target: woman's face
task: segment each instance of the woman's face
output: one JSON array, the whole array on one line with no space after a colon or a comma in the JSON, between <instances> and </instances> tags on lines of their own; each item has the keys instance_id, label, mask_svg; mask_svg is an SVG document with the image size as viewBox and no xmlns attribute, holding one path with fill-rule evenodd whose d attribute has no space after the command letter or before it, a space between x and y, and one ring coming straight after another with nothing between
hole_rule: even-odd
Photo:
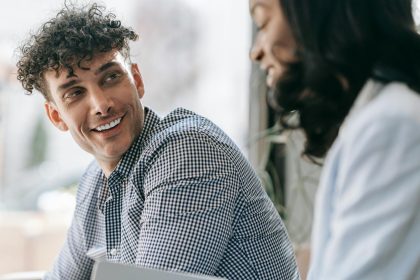
<instances>
[{"instance_id":1,"label":"woman's face","mask_svg":"<svg viewBox=\"0 0 420 280\"><path fill-rule=\"evenodd\" d=\"M267 76L266 81L268 87L274 87L282 75L287 64L296 60L295 54L296 44L289 25L284 16L278 0L250 0L250 10L251 16L257 27L257 33L250 54L252 60L259 63L262 70L266 72Z\"/></svg>"}]
</instances>

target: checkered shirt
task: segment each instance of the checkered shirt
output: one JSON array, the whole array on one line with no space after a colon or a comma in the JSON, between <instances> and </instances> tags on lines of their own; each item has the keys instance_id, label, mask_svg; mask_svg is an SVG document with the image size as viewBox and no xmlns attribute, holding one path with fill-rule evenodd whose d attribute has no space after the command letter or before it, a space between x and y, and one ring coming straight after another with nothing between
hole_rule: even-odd
<instances>
[{"instance_id":1,"label":"checkered shirt","mask_svg":"<svg viewBox=\"0 0 420 280\"><path fill-rule=\"evenodd\" d=\"M51 271L45 279L89 279L96 254L102 251L103 257L109 261L165 270L187 272L218 276L228 279L299 279L292 247L281 219L249 163L230 139L216 126L208 120L185 109L177 109L162 119L147 107L144 126L140 136L125 154L107 180L96 161L90 165L81 180L78 188L76 209L65 243Z\"/></svg>"}]
</instances>

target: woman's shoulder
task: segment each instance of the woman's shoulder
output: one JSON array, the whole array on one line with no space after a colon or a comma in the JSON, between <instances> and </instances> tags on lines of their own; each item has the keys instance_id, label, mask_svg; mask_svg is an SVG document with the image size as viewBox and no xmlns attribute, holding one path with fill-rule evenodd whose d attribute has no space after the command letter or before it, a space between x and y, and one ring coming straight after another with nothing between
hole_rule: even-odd
<instances>
[{"instance_id":1,"label":"woman's shoulder","mask_svg":"<svg viewBox=\"0 0 420 280\"><path fill-rule=\"evenodd\" d=\"M375 98L367 109L372 110L373 113L384 117L407 118L412 118L420 123L420 93L415 91L407 86L406 84L394 82L384 86L379 95Z\"/></svg>"},{"instance_id":2,"label":"woman's shoulder","mask_svg":"<svg viewBox=\"0 0 420 280\"><path fill-rule=\"evenodd\" d=\"M362 133L381 130L381 133L388 131L392 133L399 127L406 126L410 126L417 129L412 133L420 133L420 93L416 92L403 83L394 82L383 86L375 98L366 103L364 106L348 117L340 132L340 136L347 138L359 137Z\"/></svg>"}]
</instances>

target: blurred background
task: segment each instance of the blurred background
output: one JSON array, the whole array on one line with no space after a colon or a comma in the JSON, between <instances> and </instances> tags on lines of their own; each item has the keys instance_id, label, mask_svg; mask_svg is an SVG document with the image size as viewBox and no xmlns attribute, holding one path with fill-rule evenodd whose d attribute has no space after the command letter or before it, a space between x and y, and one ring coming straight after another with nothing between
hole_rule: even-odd
<instances>
[{"instance_id":1,"label":"blurred background","mask_svg":"<svg viewBox=\"0 0 420 280\"><path fill-rule=\"evenodd\" d=\"M92 159L75 144L68 133L62 133L53 127L46 118L43 107L43 97L38 93L27 96L16 79L17 46L43 22L57 13L64 1L50 0L17 0L3 1L0 22L0 247L0 275L11 271L44 270L49 268L63 241L66 229L71 219L77 182L84 169ZM133 61L138 62L144 79L146 92L143 103L163 115L180 106L190 109L211 119L232 137L243 152L247 154L248 112L248 90L250 67L248 56L252 32L247 1L199 0L107 0L99 2L118 15L125 25L132 26L140 35L140 39L131 45ZM78 3L88 3L80 1L72 1Z\"/></svg>"},{"instance_id":2,"label":"blurred background","mask_svg":"<svg viewBox=\"0 0 420 280\"><path fill-rule=\"evenodd\" d=\"M143 103L163 116L177 107L185 107L207 117L223 129L250 159L285 221L293 242L298 245L309 243L312 220L313 201L320 168L303 161L299 157L303 138L299 132L278 136L266 105L264 77L256 65L252 65L248 57L253 31L248 9L248 1L204 0L104 0L99 1L121 18L124 25L132 26L140 35L140 39L131 45L132 60L138 62L144 79L146 92ZM27 96L16 79L17 46L43 22L57 13L64 1L54 0L16 0L3 2L0 23L0 275L17 271L47 270L51 265L64 239L73 212L77 182L83 171L92 159L75 144L68 133L63 133L54 128L47 119L43 108L44 98L38 93ZM414 17L419 18L418 8ZM73 0L76 4L85 2Z\"/></svg>"}]
</instances>

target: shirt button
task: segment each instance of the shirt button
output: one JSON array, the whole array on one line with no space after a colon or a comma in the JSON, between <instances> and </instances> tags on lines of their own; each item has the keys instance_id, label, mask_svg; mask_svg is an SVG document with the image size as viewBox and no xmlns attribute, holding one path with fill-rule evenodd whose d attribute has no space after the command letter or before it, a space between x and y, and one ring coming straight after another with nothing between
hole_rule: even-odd
<instances>
[{"instance_id":1,"label":"shirt button","mask_svg":"<svg viewBox=\"0 0 420 280\"><path fill-rule=\"evenodd\" d=\"M110 254L113 256L117 255L117 249L113 248L112 250L111 248Z\"/></svg>"}]
</instances>

